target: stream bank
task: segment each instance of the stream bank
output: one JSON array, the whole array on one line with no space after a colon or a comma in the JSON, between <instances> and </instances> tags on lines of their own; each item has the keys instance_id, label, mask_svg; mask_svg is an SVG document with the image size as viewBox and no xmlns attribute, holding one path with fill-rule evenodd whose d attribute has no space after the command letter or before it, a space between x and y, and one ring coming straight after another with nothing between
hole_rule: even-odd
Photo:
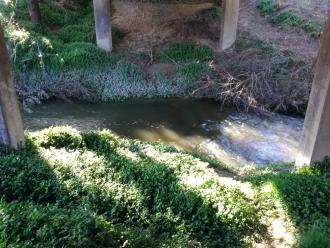
<instances>
[{"instance_id":1,"label":"stream bank","mask_svg":"<svg viewBox=\"0 0 330 248\"><path fill-rule=\"evenodd\" d=\"M111 55L103 53L95 47L94 22L91 2L82 5L74 1L70 9L58 2L45 0L41 3L42 9L47 14L41 27L34 27L28 17L26 1L18 0L16 4L0 5L2 21L5 25L19 97L25 109L29 110L34 105L50 99L97 101L118 101L135 98L154 98L179 97L210 98L228 105L259 112L277 111L304 114L308 99L312 74L312 62L291 52L262 41L251 33L241 32L233 49L220 53L216 52L220 31L220 14L218 6L208 3L144 3L114 1L114 20L113 31L115 50ZM130 6L130 15L125 15L125 4Z\"/></svg>"}]
</instances>

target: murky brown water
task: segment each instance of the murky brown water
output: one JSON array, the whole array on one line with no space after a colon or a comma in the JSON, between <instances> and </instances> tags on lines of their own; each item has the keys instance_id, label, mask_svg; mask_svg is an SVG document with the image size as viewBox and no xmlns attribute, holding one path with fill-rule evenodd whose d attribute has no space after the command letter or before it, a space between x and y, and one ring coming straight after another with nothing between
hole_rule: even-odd
<instances>
[{"instance_id":1,"label":"murky brown water","mask_svg":"<svg viewBox=\"0 0 330 248\"><path fill-rule=\"evenodd\" d=\"M214 157L236 166L242 166L251 164L260 165L281 161L289 162L294 160L295 155L303 122L302 119L278 115L268 118L261 118L255 115L239 113L231 109L221 110L217 104L211 101L199 100L168 99L164 100L140 100L115 103L77 103L49 102L34 109L32 113L24 113L24 120L25 128L31 132L52 126L67 125L80 130L86 130L109 129L120 136L149 141L161 141L185 150L198 149Z\"/></svg>"}]
</instances>

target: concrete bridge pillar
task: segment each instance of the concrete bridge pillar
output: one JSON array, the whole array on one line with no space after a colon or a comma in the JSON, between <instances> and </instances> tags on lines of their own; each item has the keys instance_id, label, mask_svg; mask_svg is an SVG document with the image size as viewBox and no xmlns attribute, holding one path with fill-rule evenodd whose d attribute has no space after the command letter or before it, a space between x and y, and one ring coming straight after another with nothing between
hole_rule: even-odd
<instances>
[{"instance_id":1,"label":"concrete bridge pillar","mask_svg":"<svg viewBox=\"0 0 330 248\"><path fill-rule=\"evenodd\" d=\"M8 53L4 37L2 26L0 24L0 143L16 148L24 146L24 133L20 110L18 104L14 82L11 73L10 61L9 60Z\"/></svg>"},{"instance_id":2,"label":"concrete bridge pillar","mask_svg":"<svg viewBox=\"0 0 330 248\"><path fill-rule=\"evenodd\" d=\"M321 46L318 57L312 88L307 111L305 121L300 147L296 161L296 165L300 166L305 164L309 165L316 161L325 159L323 158L330 155L330 18L329 18L324 32Z\"/></svg>"},{"instance_id":3,"label":"concrete bridge pillar","mask_svg":"<svg viewBox=\"0 0 330 248\"><path fill-rule=\"evenodd\" d=\"M95 22L96 34L97 46L101 49L107 52L111 52L112 50L112 42L111 25L110 20L111 22L110 9L110 0L93 0L94 10Z\"/></svg>"},{"instance_id":4,"label":"concrete bridge pillar","mask_svg":"<svg viewBox=\"0 0 330 248\"><path fill-rule=\"evenodd\" d=\"M220 44L220 51L230 48L235 42L236 40L238 26L239 14L239 0L223 0L222 5L221 25Z\"/></svg>"}]
</instances>

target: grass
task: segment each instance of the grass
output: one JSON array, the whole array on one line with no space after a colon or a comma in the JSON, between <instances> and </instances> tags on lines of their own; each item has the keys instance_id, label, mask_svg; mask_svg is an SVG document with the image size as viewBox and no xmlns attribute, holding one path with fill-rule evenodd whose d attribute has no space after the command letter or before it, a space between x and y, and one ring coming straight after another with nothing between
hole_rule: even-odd
<instances>
[{"instance_id":1,"label":"grass","mask_svg":"<svg viewBox=\"0 0 330 248\"><path fill-rule=\"evenodd\" d=\"M6 34L9 39L9 44L13 68L15 72L31 71L36 70L59 70L64 71L86 69L93 67L110 65L114 62L112 56L101 51L95 46L95 32L93 11L91 1L82 5L76 4L76 9L68 9L61 6L58 2L47 0L40 3L40 7L42 15L42 26L34 26L30 20L28 12L27 1L23 0L18 0L0 4L1 21L3 22L5 28ZM118 43L125 34L116 27L112 27L114 44Z\"/></svg>"},{"instance_id":2,"label":"grass","mask_svg":"<svg viewBox=\"0 0 330 248\"><path fill-rule=\"evenodd\" d=\"M74 1L74 8L66 8L55 1L46 0L40 3L43 24L37 27L31 23L26 0L18 0L0 3L0 18L4 24L15 76L18 84L18 95L25 109L44 100L54 98L71 98L90 101L100 101L121 100L138 97L168 97L188 95L188 88L206 71L206 62L214 56L211 48L190 43L172 43L164 49L164 53L155 55L157 62L166 54L166 60L172 62L167 56L180 60L184 60L187 65L183 66L171 80L161 76L147 80L146 72L142 65L148 63L147 58L143 58L137 53L119 50L111 54L104 53L96 47L93 9L91 1ZM112 27L113 44L119 43L125 34L116 27Z\"/></svg>"},{"instance_id":3,"label":"grass","mask_svg":"<svg viewBox=\"0 0 330 248\"><path fill-rule=\"evenodd\" d=\"M196 80L200 78L202 76L200 75L206 74L206 73L208 70L208 65L204 63L191 63L187 64L182 67L178 67L178 72L191 81L192 80Z\"/></svg>"},{"instance_id":4,"label":"grass","mask_svg":"<svg viewBox=\"0 0 330 248\"><path fill-rule=\"evenodd\" d=\"M189 42L171 42L167 44L160 54L161 60L172 62L176 64L178 73L183 77L181 81L186 81L188 82L195 81L201 78L208 70L208 63L215 58L214 51L209 47L205 45L199 45Z\"/></svg>"},{"instance_id":5,"label":"grass","mask_svg":"<svg viewBox=\"0 0 330 248\"><path fill-rule=\"evenodd\" d=\"M177 151L176 149L156 143L147 143L134 140L119 138L108 131L80 133L68 127L55 127L28 135L27 147L17 152L4 147L0 148L0 190L1 194L0 207L0 244L4 247L180 247L251 247L253 242L259 242L266 237L262 220L279 214L281 209L285 210L289 219L293 221L298 233L297 247L327 247L321 244L328 244L329 223L329 173L319 168L329 168L320 166L292 171L255 171L241 179L254 185L257 199L253 201L247 199L241 191L232 187L225 186L209 168L214 166L220 171L229 171L229 167L200 155Z\"/></svg>"},{"instance_id":6,"label":"grass","mask_svg":"<svg viewBox=\"0 0 330 248\"><path fill-rule=\"evenodd\" d=\"M167 46L161 54L161 58L165 59L163 60L168 60L178 62L184 62L197 61L206 62L204 61L210 60L214 58L214 53L212 49L207 46L203 45L197 45L193 43L189 42L172 42L167 45Z\"/></svg>"},{"instance_id":7,"label":"grass","mask_svg":"<svg viewBox=\"0 0 330 248\"><path fill-rule=\"evenodd\" d=\"M258 4L258 8L263 15L265 15L270 16L273 23L275 24L286 25L296 27L298 27L302 29L307 33L312 34L312 35L320 33L322 31L322 27L321 23L301 17L298 12L290 10L288 10L278 11L279 1L277 0L259 0Z\"/></svg>"}]
</instances>

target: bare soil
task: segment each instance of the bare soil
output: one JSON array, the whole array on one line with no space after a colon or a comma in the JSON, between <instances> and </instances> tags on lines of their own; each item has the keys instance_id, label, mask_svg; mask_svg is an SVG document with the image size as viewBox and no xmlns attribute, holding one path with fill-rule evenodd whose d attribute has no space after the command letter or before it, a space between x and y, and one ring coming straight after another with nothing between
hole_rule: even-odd
<instances>
[{"instance_id":1,"label":"bare soil","mask_svg":"<svg viewBox=\"0 0 330 248\"><path fill-rule=\"evenodd\" d=\"M214 3L177 3L160 3L138 2L114 0L113 5L115 10L113 19L113 23L126 32L126 35L119 47L127 47L138 50L145 50L159 45L169 40L190 40L217 48L220 32L220 18L201 18L197 17L199 12L212 7ZM257 37L262 40L273 44L283 50L289 50L301 57L312 60L316 58L320 44L320 38L314 38L297 28L274 25L265 17L261 16L257 7L257 0L241 0L239 30L245 32ZM281 6L299 11L304 17L323 22L326 18L328 11L328 0L281 0Z\"/></svg>"},{"instance_id":2,"label":"bare soil","mask_svg":"<svg viewBox=\"0 0 330 248\"><path fill-rule=\"evenodd\" d=\"M211 20L207 21L195 18L196 14L205 9L212 7L213 3L187 4L177 3L173 4L167 3L153 3L141 2L119 1L117 0L112 3L115 9L113 23L126 32L126 36L120 46L124 47L127 46L133 49L144 50L161 44L169 40L192 40L215 47L220 35L220 20Z\"/></svg>"},{"instance_id":3,"label":"bare soil","mask_svg":"<svg viewBox=\"0 0 330 248\"><path fill-rule=\"evenodd\" d=\"M330 1L328 0L281 0L280 3L283 7L284 8L288 8L296 11L302 16L311 20L319 21L319 22L323 23L329 14L330 6Z\"/></svg>"},{"instance_id":4,"label":"bare soil","mask_svg":"<svg viewBox=\"0 0 330 248\"><path fill-rule=\"evenodd\" d=\"M313 37L300 29L291 27L284 27L280 25L274 25L265 17L261 16L257 7L257 0L241 0L239 31L245 31L253 35L266 42L272 43L282 50L287 50L291 51L297 55L310 60L314 60L317 56L320 45L320 38ZM287 0L285 1L281 1L282 4L291 4L291 6L300 6L301 12L313 14L313 9L307 8L303 8L301 3L298 5L297 2L309 2L312 4L312 1ZM322 0L313 2L313 6L317 7L317 2L321 2Z\"/></svg>"}]
</instances>

